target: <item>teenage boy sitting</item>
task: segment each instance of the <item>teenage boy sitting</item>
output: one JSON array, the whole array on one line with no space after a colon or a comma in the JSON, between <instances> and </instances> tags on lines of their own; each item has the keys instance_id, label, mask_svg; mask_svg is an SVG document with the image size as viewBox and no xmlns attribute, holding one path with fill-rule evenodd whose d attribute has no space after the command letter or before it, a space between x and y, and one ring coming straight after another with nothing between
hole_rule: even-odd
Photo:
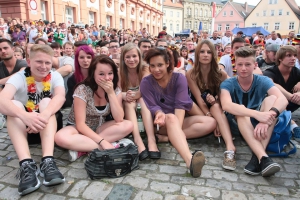
<instances>
[{"instance_id":1,"label":"teenage boy sitting","mask_svg":"<svg viewBox=\"0 0 300 200\"><path fill-rule=\"evenodd\" d=\"M63 183L65 179L58 169L53 157L54 145L54 137L57 127L55 114L62 106L65 100L65 92L63 79L58 72L51 72L53 51L48 45L44 45L34 44L31 49L28 63L30 67L13 75L6 83L5 87L0 94L0 113L7 115L7 127L9 135L20 162L20 168L18 174L20 180L18 189L19 195L25 195L38 189L41 184L37 176L39 173L44 179L43 184L48 186ZM42 147L42 158L39 170L36 164L31 157L27 139L34 137L38 134L40 135Z\"/></svg>"},{"instance_id":2,"label":"teenage boy sitting","mask_svg":"<svg viewBox=\"0 0 300 200\"><path fill-rule=\"evenodd\" d=\"M251 160L244 168L245 173L253 175L271 176L280 170L280 165L272 161L272 159L268 157L265 150L273 131L278 116L286 107L288 103L285 97L268 77L252 74L256 67L257 69L257 64L255 61L255 51L248 47L243 47L235 51L236 68L238 76L228 79L221 83L221 92L220 97L223 110L229 113L227 117L229 121L231 128L235 125L253 152Z\"/></svg>"}]
</instances>

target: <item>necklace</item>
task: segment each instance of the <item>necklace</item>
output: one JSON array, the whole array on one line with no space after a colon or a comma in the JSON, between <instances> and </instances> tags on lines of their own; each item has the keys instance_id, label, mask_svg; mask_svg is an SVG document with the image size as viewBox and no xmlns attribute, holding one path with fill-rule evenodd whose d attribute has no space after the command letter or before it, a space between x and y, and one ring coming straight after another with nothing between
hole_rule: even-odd
<instances>
[{"instance_id":1,"label":"necklace","mask_svg":"<svg viewBox=\"0 0 300 200\"><path fill-rule=\"evenodd\" d=\"M36 104L37 98L36 90L36 86L34 77L31 76L31 72L29 67L27 67L24 74L26 78L27 87L28 93L27 91L28 98L27 102L25 106L30 113L39 109L39 105ZM43 97L49 97L50 99L51 95L50 91L51 85L50 81L51 79L51 72L49 72L49 74L45 77L44 77L42 81L43 89Z\"/></svg>"}]
</instances>

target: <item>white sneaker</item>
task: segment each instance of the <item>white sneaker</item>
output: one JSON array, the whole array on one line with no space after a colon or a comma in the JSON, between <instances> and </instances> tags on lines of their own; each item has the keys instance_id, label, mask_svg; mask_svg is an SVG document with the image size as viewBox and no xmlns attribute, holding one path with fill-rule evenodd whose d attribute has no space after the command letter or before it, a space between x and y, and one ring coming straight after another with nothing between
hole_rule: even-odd
<instances>
[{"instance_id":1,"label":"white sneaker","mask_svg":"<svg viewBox=\"0 0 300 200\"><path fill-rule=\"evenodd\" d=\"M0 130L4 127L6 127L6 120L3 114L0 113Z\"/></svg>"},{"instance_id":2,"label":"white sneaker","mask_svg":"<svg viewBox=\"0 0 300 200\"><path fill-rule=\"evenodd\" d=\"M69 161L73 162L78 159L78 152L77 151L69 150L68 149Z\"/></svg>"}]
</instances>

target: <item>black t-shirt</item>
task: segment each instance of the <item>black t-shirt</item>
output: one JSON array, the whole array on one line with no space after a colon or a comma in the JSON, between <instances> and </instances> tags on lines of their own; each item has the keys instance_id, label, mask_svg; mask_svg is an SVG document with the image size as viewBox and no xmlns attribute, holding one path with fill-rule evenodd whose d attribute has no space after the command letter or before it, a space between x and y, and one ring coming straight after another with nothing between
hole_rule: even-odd
<instances>
[{"instance_id":1,"label":"black t-shirt","mask_svg":"<svg viewBox=\"0 0 300 200\"><path fill-rule=\"evenodd\" d=\"M17 59L15 66L12 72L10 74L8 71L4 63L3 62L2 60L0 63L0 79L6 78L7 77L19 71L21 68L26 67L27 67L27 62L25 60L21 60Z\"/></svg>"},{"instance_id":2,"label":"black t-shirt","mask_svg":"<svg viewBox=\"0 0 300 200\"><path fill-rule=\"evenodd\" d=\"M274 66L265 70L263 73L266 77L267 76L272 79L274 83L281 85L285 90L291 93L293 93L292 90L295 85L299 82L300 82L300 71L298 68L294 67L293 67L291 71L288 79L286 83L281 73L278 68L278 66Z\"/></svg>"},{"instance_id":3,"label":"black t-shirt","mask_svg":"<svg viewBox=\"0 0 300 200\"><path fill-rule=\"evenodd\" d=\"M263 70L265 70L271 67L275 66L275 63L268 63L264 60L266 59L261 58L263 59L257 59L258 66Z\"/></svg>"}]
</instances>

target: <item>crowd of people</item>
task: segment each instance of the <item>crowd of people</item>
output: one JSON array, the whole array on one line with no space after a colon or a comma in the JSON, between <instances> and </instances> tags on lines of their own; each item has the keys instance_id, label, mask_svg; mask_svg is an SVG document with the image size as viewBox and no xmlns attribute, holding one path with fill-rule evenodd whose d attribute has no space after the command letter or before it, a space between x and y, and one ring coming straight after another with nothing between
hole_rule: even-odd
<instances>
[{"instance_id":1,"label":"crowd of people","mask_svg":"<svg viewBox=\"0 0 300 200\"><path fill-rule=\"evenodd\" d=\"M144 27L139 31L108 29L104 26L86 25L82 27L60 23L44 21L20 22L16 19L9 21L0 18L0 104L1 122L6 121L8 133L19 159L20 168L18 174L20 181L18 191L20 195L25 195L38 189L41 184L37 176L44 177L43 184L48 186L63 183L65 179L56 165L53 154L55 144L68 150L70 162L97 148L102 149L118 148L117 141L131 134L138 149L140 161L151 159L158 159L162 156L157 145L161 142L170 142L182 157L192 177L199 177L205 162L204 152L197 150L191 153L187 140L204 136L213 133L216 137L223 138L226 145L223 160L219 162L225 170L236 170L236 148L233 141L233 136L242 135L252 151L252 157L244 169L245 173L252 175L272 176L280 170L280 165L267 156L266 149L279 115L286 109L293 112L300 107L300 72L299 68L300 50L300 42L292 30L286 39L280 39L275 31L266 36L258 32L249 37L240 32L234 36L228 29L222 38L216 30L210 37L206 30L199 33L193 31L189 37L173 37L167 34L166 26L157 36L151 36ZM42 158L39 168L31 156L28 144L42 143ZM137 105L141 105L141 113L147 137L147 146L143 141L138 127L136 109ZM61 108L71 107L66 126L62 128ZM300 127L292 120L291 129L296 139L300 140Z\"/></svg>"}]
</instances>

